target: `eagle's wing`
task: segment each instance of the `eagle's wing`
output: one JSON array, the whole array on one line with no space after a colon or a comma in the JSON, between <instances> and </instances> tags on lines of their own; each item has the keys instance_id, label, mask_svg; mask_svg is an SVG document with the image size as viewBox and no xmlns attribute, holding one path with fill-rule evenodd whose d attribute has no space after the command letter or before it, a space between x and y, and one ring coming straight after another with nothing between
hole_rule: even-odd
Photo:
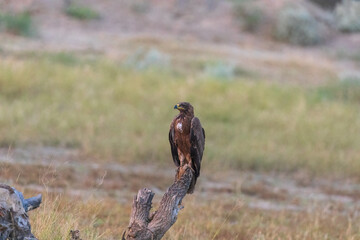
<instances>
[{"instance_id":1,"label":"eagle's wing","mask_svg":"<svg viewBox=\"0 0 360 240\"><path fill-rule=\"evenodd\" d=\"M204 150L205 144L205 132L201 125L200 120L196 117L194 117L191 122L190 137L190 145L191 143L190 151L192 162L192 166L195 172L195 176L197 177L201 174L200 173L201 162Z\"/></svg>"},{"instance_id":2,"label":"eagle's wing","mask_svg":"<svg viewBox=\"0 0 360 240\"><path fill-rule=\"evenodd\" d=\"M169 132L169 140L171 148L171 152L172 154L173 160L176 166L178 167L180 166L180 162L178 154L177 147L174 141L174 137L175 133L174 132L174 128L173 124L171 124Z\"/></svg>"}]
</instances>

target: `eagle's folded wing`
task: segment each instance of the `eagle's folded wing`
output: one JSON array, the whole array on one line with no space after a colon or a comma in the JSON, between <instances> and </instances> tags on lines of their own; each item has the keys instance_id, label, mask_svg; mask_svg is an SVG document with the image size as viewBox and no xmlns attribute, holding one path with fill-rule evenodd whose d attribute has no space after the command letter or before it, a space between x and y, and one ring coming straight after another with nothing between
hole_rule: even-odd
<instances>
[{"instance_id":1,"label":"eagle's folded wing","mask_svg":"<svg viewBox=\"0 0 360 240\"><path fill-rule=\"evenodd\" d=\"M201 162L204 150L205 142L205 132L201 125L200 120L196 117L194 117L191 122L190 137L190 142L191 146L190 151L192 162L193 168L195 172L195 176L197 177L201 174L200 173Z\"/></svg>"},{"instance_id":2,"label":"eagle's folded wing","mask_svg":"<svg viewBox=\"0 0 360 240\"><path fill-rule=\"evenodd\" d=\"M171 148L171 152L172 154L173 160L176 166L178 167L180 166L180 162L178 154L177 148L174 141L174 128L173 123L170 127L169 136L169 140Z\"/></svg>"}]
</instances>

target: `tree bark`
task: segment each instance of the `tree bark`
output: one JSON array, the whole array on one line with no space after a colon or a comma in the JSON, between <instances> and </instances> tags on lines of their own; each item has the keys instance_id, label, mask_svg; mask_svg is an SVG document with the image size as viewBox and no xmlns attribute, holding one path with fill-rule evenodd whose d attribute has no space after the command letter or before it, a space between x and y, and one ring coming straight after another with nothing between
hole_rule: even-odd
<instances>
[{"instance_id":1,"label":"tree bark","mask_svg":"<svg viewBox=\"0 0 360 240\"><path fill-rule=\"evenodd\" d=\"M0 240L37 240L31 232L31 227L29 222L29 218L26 212L38 207L41 202L41 195L28 199L24 199L22 193L11 187L7 185L0 184Z\"/></svg>"},{"instance_id":2,"label":"tree bark","mask_svg":"<svg viewBox=\"0 0 360 240\"><path fill-rule=\"evenodd\" d=\"M140 190L133 200L131 216L128 228L124 233L122 239L125 240L160 240L164 235L177 220L178 213L183 207L180 205L188 190L193 176L193 171L189 165L182 166L184 173L179 179L175 179L174 183L170 187L164 195L160 203L159 209L151 214L150 213L153 198L155 194L150 190L145 188Z\"/></svg>"}]
</instances>

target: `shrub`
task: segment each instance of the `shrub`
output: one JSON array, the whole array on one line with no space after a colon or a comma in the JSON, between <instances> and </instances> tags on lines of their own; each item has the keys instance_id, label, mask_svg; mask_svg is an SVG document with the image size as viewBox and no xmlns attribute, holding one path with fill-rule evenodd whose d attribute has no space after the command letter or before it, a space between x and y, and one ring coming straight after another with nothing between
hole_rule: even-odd
<instances>
[{"instance_id":1,"label":"shrub","mask_svg":"<svg viewBox=\"0 0 360 240\"><path fill-rule=\"evenodd\" d=\"M336 5L335 14L336 22L338 29L345 32L356 32L360 31L360 3L359 1L347 0L349 1L344 0L341 4Z\"/></svg>"},{"instance_id":2,"label":"shrub","mask_svg":"<svg viewBox=\"0 0 360 240\"><path fill-rule=\"evenodd\" d=\"M302 45L313 45L318 43L322 40L320 32L321 28L320 24L316 20L305 8L297 7L285 7L279 14L276 23L276 29L275 33L277 39L288 42L293 44Z\"/></svg>"},{"instance_id":3,"label":"shrub","mask_svg":"<svg viewBox=\"0 0 360 240\"><path fill-rule=\"evenodd\" d=\"M125 66L136 70L146 70L151 68L164 69L168 68L170 64L170 56L154 48L150 49L151 50L146 50L142 48L140 48L135 51L135 53L128 57L125 61Z\"/></svg>"},{"instance_id":4,"label":"shrub","mask_svg":"<svg viewBox=\"0 0 360 240\"><path fill-rule=\"evenodd\" d=\"M340 0L310 0L310 1L315 3L323 8L328 9L334 9L335 6L340 2L342 1Z\"/></svg>"},{"instance_id":5,"label":"shrub","mask_svg":"<svg viewBox=\"0 0 360 240\"><path fill-rule=\"evenodd\" d=\"M67 15L80 20L86 20L99 19L100 17L99 13L98 13L94 10L86 6L82 6L77 4L72 3L67 7L65 11Z\"/></svg>"},{"instance_id":6,"label":"shrub","mask_svg":"<svg viewBox=\"0 0 360 240\"><path fill-rule=\"evenodd\" d=\"M147 0L132 0L131 2L130 9L135 13L140 15L143 14L147 13L150 9L151 5Z\"/></svg>"},{"instance_id":7,"label":"shrub","mask_svg":"<svg viewBox=\"0 0 360 240\"><path fill-rule=\"evenodd\" d=\"M264 13L263 12L259 7L254 5L251 1L247 0L241 0L243 1L236 2L235 5L234 10L234 14L237 20L242 24L243 28L247 31L253 32L257 30L262 22Z\"/></svg>"},{"instance_id":8,"label":"shrub","mask_svg":"<svg viewBox=\"0 0 360 240\"><path fill-rule=\"evenodd\" d=\"M225 62L219 61L215 62L212 62L205 65L204 71L207 76L214 78L226 80L229 80L234 78L236 70L236 66L234 64L230 64Z\"/></svg>"},{"instance_id":9,"label":"shrub","mask_svg":"<svg viewBox=\"0 0 360 240\"><path fill-rule=\"evenodd\" d=\"M34 35L35 32L30 14L26 12L22 12L24 13L0 13L0 30L3 30L11 33L17 35L26 36L30 36Z\"/></svg>"}]
</instances>

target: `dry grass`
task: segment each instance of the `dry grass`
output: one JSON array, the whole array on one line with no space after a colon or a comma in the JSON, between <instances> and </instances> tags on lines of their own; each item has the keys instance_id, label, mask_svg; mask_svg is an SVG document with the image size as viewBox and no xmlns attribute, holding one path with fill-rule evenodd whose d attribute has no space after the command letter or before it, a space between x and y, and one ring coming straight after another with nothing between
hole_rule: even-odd
<instances>
[{"instance_id":1,"label":"dry grass","mask_svg":"<svg viewBox=\"0 0 360 240\"><path fill-rule=\"evenodd\" d=\"M197 202L196 197L188 196L183 203L185 207L180 213L178 220L166 235L164 239L174 240L187 239L237 239L241 240L256 239L358 239L360 235L358 223L359 218L349 215L336 214L328 211L327 207L312 206L316 208L305 212L257 210L249 208L239 200L230 200ZM40 239L67 239L69 231L73 229L79 229L83 238L88 240L103 239L119 239L123 231L127 226L130 213L130 204L122 205L111 199L79 201L81 199L70 199L62 195L55 196L46 195L42 207L30 214L34 234Z\"/></svg>"},{"instance_id":2,"label":"dry grass","mask_svg":"<svg viewBox=\"0 0 360 240\"><path fill-rule=\"evenodd\" d=\"M206 130L207 140L203 168L212 171L243 170L301 172L315 176L359 177L360 164L357 160L360 147L360 135L354 133L360 131L360 121L357 113L360 93L358 85L346 85L336 82L310 86L269 83L262 77L249 74L234 75L234 79L225 81L218 77L204 77L200 64L189 73L174 66L164 70L153 69L137 72L127 68L120 62L101 58L91 59L79 57L71 54L50 54L42 56L27 55L3 57L0 66L0 143L2 147L43 146L56 146L78 149L82 156L91 156L92 161L100 163L110 162L152 164L158 167L171 163L167 137L169 123L176 113L172 109L173 104L184 100L191 101ZM34 233L40 239L67 239L70 229L80 229L83 239L119 239L128 222L130 212L131 194L149 182L162 189L168 185L168 178L150 174L140 178L134 173L125 174L107 169L77 169L38 165L2 164L0 169L1 177L25 186L29 184L42 184L50 188L60 188L65 194L45 193L43 206L30 214ZM199 198L199 195L187 196L184 202L185 209L180 212L178 221L164 239L356 239L360 237L358 216L341 210L341 206L319 206L309 202L307 211L274 211L252 209L243 199L239 192L234 191L224 200ZM253 184L240 190L270 201L282 201L288 197L288 193L274 191L266 186ZM85 196L78 198L66 193L71 188L99 194L99 180L108 193L97 198ZM302 65L295 63L285 63L293 66L297 74ZM324 189L324 191L338 193L338 189ZM137 178L129 185L126 178ZM119 204L118 199L126 200L126 204ZM322 71L309 72L322 75ZM282 65L272 65L280 69Z\"/></svg>"},{"instance_id":3,"label":"dry grass","mask_svg":"<svg viewBox=\"0 0 360 240\"><path fill-rule=\"evenodd\" d=\"M74 230L77 229L81 231L81 236L85 239L93 240L98 239L110 239L116 230L110 228L114 226L109 223L112 217L111 211L107 211L106 215L103 214L105 208L113 210L118 210L118 207L115 202L107 202L89 199L85 201L81 199L69 199L62 195L54 195L46 194L44 197L44 201L39 209L30 214L31 222L34 235L41 239L53 239L55 240L68 239L70 230ZM120 229L121 225L118 226Z\"/></svg>"},{"instance_id":4,"label":"dry grass","mask_svg":"<svg viewBox=\"0 0 360 240\"><path fill-rule=\"evenodd\" d=\"M171 231L170 235L168 239L264 239L355 239L359 237L359 233L356 222L356 217L333 215L324 211L321 207L306 213L300 212L256 210L245 207L239 202L221 201L223 202L214 202L202 205L192 202L185 209L180 219ZM194 211L202 212L195 219L191 217Z\"/></svg>"}]
</instances>

